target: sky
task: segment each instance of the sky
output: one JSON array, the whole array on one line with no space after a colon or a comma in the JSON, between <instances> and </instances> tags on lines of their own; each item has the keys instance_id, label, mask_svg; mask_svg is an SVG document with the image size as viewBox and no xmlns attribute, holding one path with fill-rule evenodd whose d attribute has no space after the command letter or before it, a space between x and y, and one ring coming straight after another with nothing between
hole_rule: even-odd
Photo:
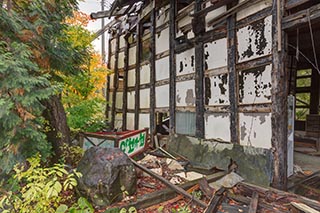
<instances>
[{"instance_id":1,"label":"sky","mask_svg":"<svg viewBox=\"0 0 320 213\"><path fill-rule=\"evenodd\" d=\"M101 11L101 0L84 0L79 2L79 10L89 15L93 12L96 12ZM87 28L87 29L93 32L95 32L101 29L101 19L96 19L98 20L90 21ZM101 55L101 35L100 37L94 40L93 43L94 49L100 53ZM105 0L105 8L109 8L111 0ZM106 24L108 22L108 18L106 18L105 21ZM106 40L106 46L108 42Z\"/></svg>"}]
</instances>

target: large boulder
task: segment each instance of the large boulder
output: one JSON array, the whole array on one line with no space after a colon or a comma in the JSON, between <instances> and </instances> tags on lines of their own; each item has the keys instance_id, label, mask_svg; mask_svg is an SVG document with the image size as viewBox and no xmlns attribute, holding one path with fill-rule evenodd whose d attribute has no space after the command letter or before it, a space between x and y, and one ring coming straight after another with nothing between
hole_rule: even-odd
<instances>
[{"instance_id":1,"label":"large boulder","mask_svg":"<svg viewBox=\"0 0 320 213\"><path fill-rule=\"evenodd\" d=\"M136 190L137 177L135 167L127 155L122 152L119 148L110 148L92 147L86 151L78 166L77 170L83 175L78 181L78 189L81 195L91 201L95 206L105 206L122 199L124 191L128 192L131 196Z\"/></svg>"}]
</instances>

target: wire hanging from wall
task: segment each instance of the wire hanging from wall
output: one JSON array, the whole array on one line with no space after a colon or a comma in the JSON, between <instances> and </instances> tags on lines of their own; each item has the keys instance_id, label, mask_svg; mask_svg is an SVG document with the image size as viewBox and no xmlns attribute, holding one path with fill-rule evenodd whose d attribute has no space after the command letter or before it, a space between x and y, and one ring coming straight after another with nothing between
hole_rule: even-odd
<instances>
[{"instance_id":1,"label":"wire hanging from wall","mask_svg":"<svg viewBox=\"0 0 320 213\"><path fill-rule=\"evenodd\" d=\"M307 12L309 27L311 39L313 50L314 57L315 63L315 65L319 73L320 76L320 73L318 63L316 51L315 46L314 40L312 27L310 17L310 11L308 8Z\"/></svg>"}]
</instances>

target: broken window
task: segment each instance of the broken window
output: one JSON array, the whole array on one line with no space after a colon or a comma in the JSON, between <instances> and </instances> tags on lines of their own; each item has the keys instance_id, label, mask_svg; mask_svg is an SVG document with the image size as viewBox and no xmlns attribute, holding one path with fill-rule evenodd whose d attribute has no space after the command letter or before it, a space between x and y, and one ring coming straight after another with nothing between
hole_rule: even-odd
<instances>
[{"instance_id":1,"label":"broken window","mask_svg":"<svg viewBox=\"0 0 320 213\"><path fill-rule=\"evenodd\" d=\"M193 112L176 112L176 133L181 134L189 135L191 136L195 136L196 128L196 114Z\"/></svg>"}]
</instances>

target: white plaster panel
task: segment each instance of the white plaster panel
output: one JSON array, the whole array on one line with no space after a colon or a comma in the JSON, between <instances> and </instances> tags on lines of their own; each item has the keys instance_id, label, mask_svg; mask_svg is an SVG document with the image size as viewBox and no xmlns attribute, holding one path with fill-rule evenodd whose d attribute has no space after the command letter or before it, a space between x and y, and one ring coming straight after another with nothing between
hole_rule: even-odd
<instances>
[{"instance_id":1,"label":"white plaster panel","mask_svg":"<svg viewBox=\"0 0 320 213\"><path fill-rule=\"evenodd\" d=\"M146 89L141 89L140 92L140 109L146 109L150 108L150 89L148 88Z\"/></svg>"},{"instance_id":2,"label":"white plaster panel","mask_svg":"<svg viewBox=\"0 0 320 213\"><path fill-rule=\"evenodd\" d=\"M225 38L224 38L204 44L205 64L205 69L208 70L221 67L227 66L227 39Z\"/></svg>"},{"instance_id":3,"label":"white plaster panel","mask_svg":"<svg viewBox=\"0 0 320 213\"><path fill-rule=\"evenodd\" d=\"M210 93L209 101L208 105L229 105L229 92L228 75L227 73L219 75L210 77Z\"/></svg>"},{"instance_id":4,"label":"white plaster panel","mask_svg":"<svg viewBox=\"0 0 320 213\"><path fill-rule=\"evenodd\" d=\"M178 21L177 25L178 29L177 35L176 33L176 37L179 37L183 35L185 33L181 29L187 25L191 24L192 20L192 17L190 16L186 16L182 18ZM192 30L189 30L187 33L187 38L190 39L194 37L194 34Z\"/></svg>"},{"instance_id":5,"label":"white plaster panel","mask_svg":"<svg viewBox=\"0 0 320 213\"><path fill-rule=\"evenodd\" d=\"M272 16L269 16L264 19L262 19L245 27L241 28L237 30L238 48L238 53L239 57L238 62L242 62L250 60L271 54L272 48Z\"/></svg>"},{"instance_id":6,"label":"white plaster panel","mask_svg":"<svg viewBox=\"0 0 320 213\"><path fill-rule=\"evenodd\" d=\"M112 100L113 92L109 92L109 100L108 105L109 103L111 107Z\"/></svg>"},{"instance_id":7,"label":"white plaster panel","mask_svg":"<svg viewBox=\"0 0 320 213\"><path fill-rule=\"evenodd\" d=\"M205 117L205 138L208 139L215 139L223 141L230 142L230 117L228 113L217 113L213 114L207 115Z\"/></svg>"},{"instance_id":8,"label":"white plaster panel","mask_svg":"<svg viewBox=\"0 0 320 213\"><path fill-rule=\"evenodd\" d=\"M140 113L139 116L139 129L148 128L150 128L150 114L142 113Z\"/></svg>"},{"instance_id":9,"label":"white plaster panel","mask_svg":"<svg viewBox=\"0 0 320 213\"><path fill-rule=\"evenodd\" d=\"M128 91L127 94L127 105L128 109L134 109L135 107L135 91Z\"/></svg>"},{"instance_id":10,"label":"white plaster panel","mask_svg":"<svg viewBox=\"0 0 320 213\"><path fill-rule=\"evenodd\" d=\"M242 19L253 14L257 13L257 12L262 10L268 7L272 6L272 0L263 0L265 1L256 2L258 3L251 4L238 12L237 15L237 21ZM239 3L240 3L246 0L240 0Z\"/></svg>"},{"instance_id":11,"label":"white plaster panel","mask_svg":"<svg viewBox=\"0 0 320 213\"><path fill-rule=\"evenodd\" d=\"M156 107L169 107L169 85L161 85L163 86L159 86L155 88L156 92Z\"/></svg>"},{"instance_id":12,"label":"white plaster panel","mask_svg":"<svg viewBox=\"0 0 320 213\"><path fill-rule=\"evenodd\" d=\"M117 129L122 129L122 113L116 113L115 118L114 128Z\"/></svg>"},{"instance_id":13,"label":"white plaster panel","mask_svg":"<svg viewBox=\"0 0 320 213\"><path fill-rule=\"evenodd\" d=\"M187 74L196 72L195 71L195 52L194 48L193 48L176 55L176 70L177 76Z\"/></svg>"},{"instance_id":14,"label":"white plaster panel","mask_svg":"<svg viewBox=\"0 0 320 213\"><path fill-rule=\"evenodd\" d=\"M124 59L125 55L123 51L121 52L119 52L118 59L118 68L120 69L124 68Z\"/></svg>"},{"instance_id":15,"label":"white plaster panel","mask_svg":"<svg viewBox=\"0 0 320 213\"><path fill-rule=\"evenodd\" d=\"M110 75L110 79L109 77L110 81L110 88L113 89L114 87L114 73L113 73L111 74Z\"/></svg>"},{"instance_id":16,"label":"white plaster panel","mask_svg":"<svg viewBox=\"0 0 320 213\"><path fill-rule=\"evenodd\" d=\"M111 52L115 52L116 50L116 39L115 38L111 40Z\"/></svg>"},{"instance_id":17,"label":"white plaster panel","mask_svg":"<svg viewBox=\"0 0 320 213\"><path fill-rule=\"evenodd\" d=\"M113 70L115 69L115 55L112 55L110 58L110 69Z\"/></svg>"},{"instance_id":18,"label":"white plaster panel","mask_svg":"<svg viewBox=\"0 0 320 213\"><path fill-rule=\"evenodd\" d=\"M263 148L267 148L268 149L272 147L271 140L272 133L271 122L271 113L239 113L240 133L240 143L241 145L257 147Z\"/></svg>"},{"instance_id":19,"label":"white plaster panel","mask_svg":"<svg viewBox=\"0 0 320 213\"><path fill-rule=\"evenodd\" d=\"M136 80L135 73L135 69L132 69L128 71L128 87L132 87L135 86Z\"/></svg>"},{"instance_id":20,"label":"white plaster panel","mask_svg":"<svg viewBox=\"0 0 320 213\"><path fill-rule=\"evenodd\" d=\"M271 81L271 74L272 64L260 67L249 70L243 71L239 73L239 102L243 104L269 103L271 103L271 90L272 86Z\"/></svg>"},{"instance_id":21,"label":"white plaster panel","mask_svg":"<svg viewBox=\"0 0 320 213\"><path fill-rule=\"evenodd\" d=\"M124 37L126 36L122 35L121 35L119 39L119 47L120 49L125 47L125 44L126 42Z\"/></svg>"},{"instance_id":22,"label":"white plaster panel","mask_svg":"<svg viewBox=\"0 0 320 213\"><path fill-rule=\"evenodd\" d=\"M129 65L129 66L134 65L136 62L136 46L132 46L134 47L130 47L129 50L129 63L128 61Z\"/></svg>"},{"instance_id":23,"label":"white plaster panel","mask_svg":"<svg viewBox=\"0 0 320 213\"><path fill-rule=\"evenodd\" d=\"M156 18L156 25L157 27L160 26L169 21L169 15L170 17L169 13L170 5L165 5L167 6L162 7L158 10L158 14Z\"/></svg>"},{"instance_id":24,"label":"white plaster panel","mask_svg":"<svg viewBox=\"0 0 320 213\"><path fill-rule=\"evenodd\" d=\"M165 80L163 79L168 79L169 77L169 69L170 71L169 64L169 57L164 57L166 58L162 58L158 60L156 60L156 81Z\"/></svg>"},{"instance_id":25,"label":"white plaster panel","mask_svg":"<svg viewBox=\"0 0 320 213\"><path fill-rule=\"evenodd\" d=\"M144 84L150 83L150 65L149 64L141 66L140 71L140 83L141 85Z\"/></svg>"},{"instance_id":26,"label":"white plaster panel","mask_svg":"<svg viewBox=\"0 0 320 213\"><path fill-rule=\"evenodd\" d=\"M126 117L127 116L126 120L127 122L127 129L130 130L134 130L134 113L127 113Z\"/></svg>"},{"instance_id":27,"label":"white plaster panel","mask_svg":"<svg viewBox=\"0 0 320 213\"><path fill-rule=\"evenodd\" d=\"M193 80L188 80L190 81L177 82L176 85L176 106L195 106L195 81Z\"/></svg>"},{"instance_id":28,"label":"white plaster panel","mask_svg":"<svg viewBox=\"0 0 320 213\"><path fill-rule=\"evenodd\" d=\"M206 27L206 31L208 31L212 29L212 26L208 26L208 22L211 21L211 20L225 12L226 12L226 6L221 6L223 7L220 7L208 13L205 18ZM210 1L206 4L210 3L208 6L212 5L211 4Z\"/></svg>"},{"instance_id":29,"label":"white plaster panel","mask_svg":"<svg viewBox=\"0 0 320 213\"><path fill-rule=\"evenodd\" d=\"M169 28L166 28L164 29L160 32L156 33L156 37L155 41L156 43L156 54L158 54L166 51L169 50Z\"/></svg>"},{"instance_id":30,"label":"white plaster panel","mask_svg":"<svg viewBox=\"0 0 320 213\"><path fill-rule=\"evenodd\" d=\"M117 92L116 95L116 108L118 109L122 109L123 105L123 92Z\"/></svg>"}]
</instances>

